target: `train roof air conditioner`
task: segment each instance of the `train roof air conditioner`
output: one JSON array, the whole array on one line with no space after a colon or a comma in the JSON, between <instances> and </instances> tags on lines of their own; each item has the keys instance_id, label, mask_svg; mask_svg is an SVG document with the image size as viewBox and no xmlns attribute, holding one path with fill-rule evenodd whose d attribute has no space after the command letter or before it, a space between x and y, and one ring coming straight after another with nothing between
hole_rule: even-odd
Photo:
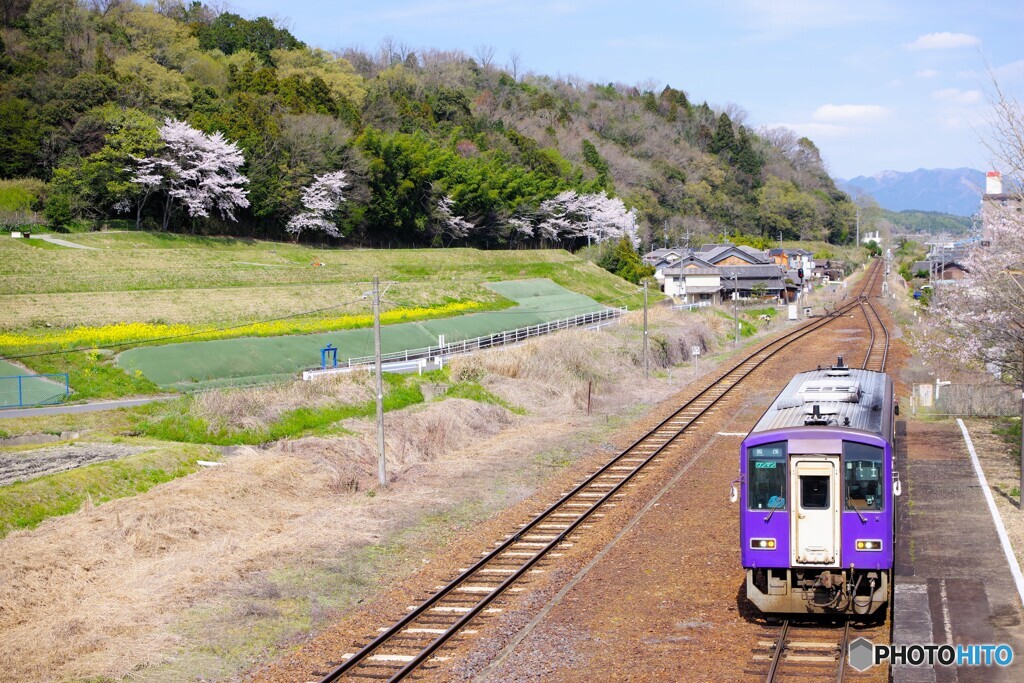
<instances>
[{"instance_id":1,"label":"train roof air conditioner","mask_svg":"<svg viewBox=\"0 0 1024 683\"><path fill-rule=\"evenodd\" d=\"M801 386L796 395L806 403L834 402L859 403L861 391L859 382L848 378L835 377L833 378L808 380Z\"/></svg>"}]
</instances>

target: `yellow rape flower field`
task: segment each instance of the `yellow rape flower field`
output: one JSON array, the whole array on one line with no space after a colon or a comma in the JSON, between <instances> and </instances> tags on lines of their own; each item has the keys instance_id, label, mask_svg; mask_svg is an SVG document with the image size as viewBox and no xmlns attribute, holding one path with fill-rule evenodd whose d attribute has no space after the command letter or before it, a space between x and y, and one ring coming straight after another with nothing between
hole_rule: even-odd
<instances>
[{"instance_id":1,"label":"yellow rape flower field","mask_svg":"<svg viewBox=\"0 0 1024 683\"><path fill-rule=\"evenodd\" d=\"M21 350L34 347L86 348L136 344L166 340L203 341L248 336L259 337L326 332L372 326L373 320L371 313L311 319L293 318L220 328L182 324L160 324L135 322L98 326L78 326L71 329L28 333L0 333L0 349ZM453 302L436 306L403 308L381 312L381 324L388 324L453 316L492 308L481 303L470 302Z\"/></svg>"}]
</instances>

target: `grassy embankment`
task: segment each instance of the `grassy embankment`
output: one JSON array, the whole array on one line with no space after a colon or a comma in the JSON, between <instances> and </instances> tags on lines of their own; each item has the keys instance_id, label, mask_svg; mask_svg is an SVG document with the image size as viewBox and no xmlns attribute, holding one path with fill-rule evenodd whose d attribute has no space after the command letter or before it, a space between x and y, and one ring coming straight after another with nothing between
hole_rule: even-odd
<instances>
[{"instance_id":1,"label":"grassy embankment","mask_svg":"<svg viewBox=\"0 0 1024 683\"><path fill-rule=\"evenodd\" d=\"M256 445L288 437L340 435L349 432L338 424L347 418L372 417L375 411L374 400L348 401L326 393L322 401L284 411L256 427L230 422L229 408L203 409L202 398L190 396L170 402L153 404L118 411L0 420L4 427L0 433L66 433L77 430L88 431L91 441L109 441L155 446L157 450L105 463L100 463L0 487L0 539L12 529L31 528L47 518L77 511L87 499L95 504L144 492L153 486L195 472L197 459L217 460L217 454L203 445ZM441 384L446 390L434 400L461 398L500 405L516 413L524 412L472 381L452 382L446 369L422 375L385 375L387 385L383 408L388 412L423 402L422 383ZM285 388L248 389L246 404L280 401ZM31 457L31 448L18 448L18 456Z\"/></svg>"},{"instance_id":2,"label":"grassy embankment","mask_svg":"<svg viewBox=\"0 0 1024 683\"><path fill-rule=\"evenodd\" d=\"M129 375L113 365L112 354L159 336L191 340L321 332L370 326L369 303L363 296L373 275L392 283L385 295L384 323L427 319L506 308L512 303L481 285L486 282L544 277L603 303L636 306L641 299L634 286L565 251L392 250L339 250L236 239L128 232L76 234L68 238L93 250L40 249L23 240L0 240L0 261L6 288L0 299L5 315L0 324L0 356L15 357L34 372L71 372L75 399L104 398L156 393L160 390L139 373ZM124 344L109 350L33 355L72 348ZM242 328L252 322L286 318ZM304 310L316 312L291 318Z\"/></svg>"},{"instance_id":3,"label":"grassy embankment","mask_svg":"<svg viewBox=\"0 0 1024 683\"><path fill-rule=\"evenodd\" d=\"M46 519L78 511L84 503L100 504L107 501L146 492L154 486L191 473L198 469L197 460L216 460L218 456L208 449L197 446L165 446L150 451L112 461L94 464L0 487L0 538L17 529L33 528ZM24 451L25 457L31 457L31 451Z\"/></svg>"}]
</instances>

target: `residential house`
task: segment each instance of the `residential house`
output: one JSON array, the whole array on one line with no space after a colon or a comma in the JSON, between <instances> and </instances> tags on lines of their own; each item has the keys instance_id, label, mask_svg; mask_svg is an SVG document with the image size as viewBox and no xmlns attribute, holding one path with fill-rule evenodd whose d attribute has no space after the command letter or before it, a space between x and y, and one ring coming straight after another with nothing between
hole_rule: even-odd
<instances>
[{"instance_id":1,"label":"residential house","mask_svg":"<svg viewBox=\"0 0 1024 683\"><path fill-rule=\"evenodd\" d=\"M703 302L716 303L721 300L721 270L692 254L687 258L683 259L673 266L664 269L663 291L668 295L690 304Z\"/></svg>"},{"instance_id":2,"label":"residential house","mask_svg":"<svg viewBox=\"0 0 1024 683\"><path fill-rule=\"evenodd\" d=\"M929 259L913 263L911 267L911 275L916 278L920 272L929 273L926 277L930 280L954 281L962 279L970 270L963 263L962 254L944 254L940 253L932 255Z\"/></svg>"},{"instance_id":3,"label":"residential house","mask_svg":"<svg viewBox=\"0 0 1024 683\"><path fill-rule=\"evenodd\" d=\"M738 246L731 244L703 245L698 251L694 252L695 256L715 266L752 265L762 265L771 263L766 253L749 246Z\"/></svg>"},{"instance_id":4,"label":"residential house","mask_svg":"<svg viewBox=\"0 0 1024 683\"><path fill-rule=\"evenodd\" d=\"M679 262L681 258L689 254L687 250L677 247L673 248L664 248L654 250L642 256L643 263L651 266L655 269L654 278L659 284L660 288L664 291L665 287L664 282L664 269L672 266Z\"/></svg>"},{"instance_id":5,"label":"residential house","mask_svg":"<svg viewBox=\"0 0 1024 683\"><path fill-rule=\"evenodd\" d=\"M774 248L769 251L769 259L773 262L785 268L794 269L803 269L809 279L815 270L815 264L812 258L813 254L807 250L801 249L790 249Z\"/></svg>"},{"instance_id":6,"label":"residential house","mask_svg":"<svg viewBox=\"0 0 1024 683\"><path fill-rule=\"evenodd\" d=\"M727 298L732 298L734 291L740 299L756 297L775 298L787 301L788 289L785 272L781 266L773 263L761 264L726 265L720 267L722 289Z\"/></svg>"}]
</instances>

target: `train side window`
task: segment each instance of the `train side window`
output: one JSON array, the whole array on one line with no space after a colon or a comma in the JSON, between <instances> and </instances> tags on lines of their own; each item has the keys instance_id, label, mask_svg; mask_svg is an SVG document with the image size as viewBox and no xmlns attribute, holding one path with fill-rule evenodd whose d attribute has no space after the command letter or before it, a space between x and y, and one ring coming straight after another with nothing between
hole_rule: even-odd
<instances>
[{"instance_id":1,"label":"train side window","mask_svg":"<svg viewBox=\"0 0 1024 683\"><path fill-rule=\"evenodd\" d=\"M884 506L885 483L884 470L884 450L880 447L854 442L843 442L845 499L845 510L868 510L875 511L882 510Z\"/></svg>"},{"instance_id":2,"label":"train side window","mask_svg":"<svg viewBox=\"0 0 1024 683\"><path fill-rule=\"evenodd\" d=\"M752 510L774 510L786 508L786 487L787 481L786 442L777 442L748 448L748 508Z\"/></svg>"}]
</instances>

